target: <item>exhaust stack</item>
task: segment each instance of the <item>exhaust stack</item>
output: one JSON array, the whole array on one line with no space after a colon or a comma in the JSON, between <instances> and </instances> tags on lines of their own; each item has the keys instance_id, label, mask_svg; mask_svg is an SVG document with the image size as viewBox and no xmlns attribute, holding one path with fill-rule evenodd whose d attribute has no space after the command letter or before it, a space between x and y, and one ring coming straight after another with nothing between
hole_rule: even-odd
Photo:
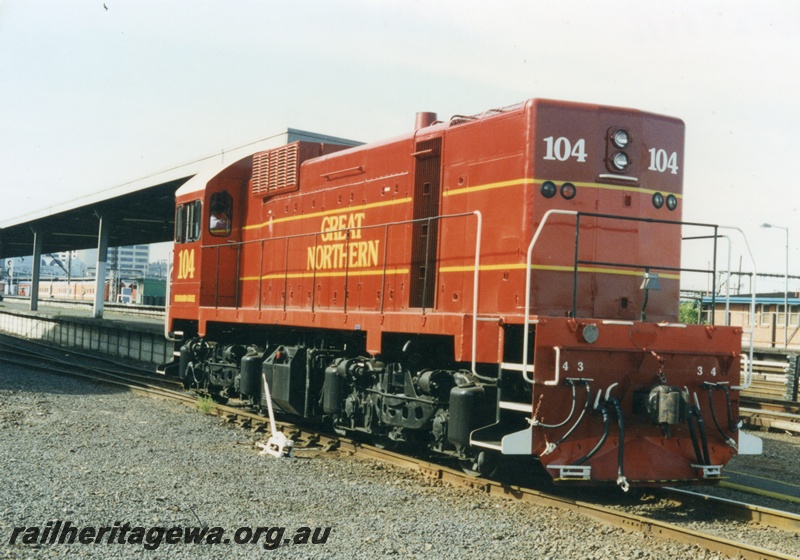
<instances>
[{"instance_id":1,"label":"exhaust stack","mask_svg":"<svg viewBox=\"0 0 800 560\"><path fill-rule=\"evenodd\" d=\"M437 114L433 112L417 112L415 120L415 131L432 125L437 121Z\"/></svg>"}]
</instances>

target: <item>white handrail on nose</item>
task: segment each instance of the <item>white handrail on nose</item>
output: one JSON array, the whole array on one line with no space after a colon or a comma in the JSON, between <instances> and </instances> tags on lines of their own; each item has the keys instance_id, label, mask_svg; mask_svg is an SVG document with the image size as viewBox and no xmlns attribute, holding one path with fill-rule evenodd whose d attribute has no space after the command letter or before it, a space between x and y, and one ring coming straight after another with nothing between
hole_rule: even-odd
<instances>
[{"instance_id":1,"label":"white handrail on nose","mask_svg":"<svg viewBox=\"0 0 800 560\"><path fill-rule=\"evenodd\" d=\"M523 338L523 353L522 364L523 376L528 383L533 384L534 380L527 375L528 369L528 346L530 323L530 311L531 277L532 251L549 217L554 214L569 215L577 216L578 211L551 209L545 213L527 249L526 268L525 315ZM556 372L556 379L558 379L558 372ZM552 385L552 382L547 383Z\"/></svg>"}]
</instances>

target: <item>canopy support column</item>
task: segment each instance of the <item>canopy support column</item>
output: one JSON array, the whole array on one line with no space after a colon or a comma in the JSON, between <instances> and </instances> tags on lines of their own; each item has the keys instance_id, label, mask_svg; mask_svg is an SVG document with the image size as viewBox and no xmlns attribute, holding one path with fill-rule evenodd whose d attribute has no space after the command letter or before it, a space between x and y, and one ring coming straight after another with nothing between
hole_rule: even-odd
<instances>
[{"instance_id":1,"label":"canopy support column","mask_svg":"<svg viewBox=\"0 0 800 560\"><path fill-rule=\"evenodd\" d=\"M107 217L102 215L98 215L99 219L98 251L96 267L95 295L93 311L94 318L102 318L104 309L106 268L109 238L111 225Z\"/></svg>"},{"instance_id":2,"label":"canopy support column","mask_svg":"<svg viewBox=\"0 0 800 560\"><path fill-rule=\"evenodd\" d=\"M42 242L43 232L36 226L30 226L34 236L33 249L33 254L30 302L30 311L38 311L39 288L42 252Z\"/></svg>"}]
</instances>

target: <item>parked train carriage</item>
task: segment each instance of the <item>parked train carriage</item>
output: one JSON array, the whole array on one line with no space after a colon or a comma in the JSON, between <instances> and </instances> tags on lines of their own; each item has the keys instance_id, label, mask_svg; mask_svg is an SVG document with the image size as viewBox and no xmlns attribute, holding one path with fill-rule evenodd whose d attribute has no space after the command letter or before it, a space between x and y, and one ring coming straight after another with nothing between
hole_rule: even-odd
<instances>
[{"instance_id":1,"label":"parked train carriage","mask_svg":"<svg viewBox=\"0 0 800 560\"><path fill-rule=\"evenodd\" d=\"M684 127L681 120L625 109L535 99L516 106L439 123L431 113L419 113L414 133L359 147L300 142L255 154L228 167L207 183L179 190L177 199L176 248L169 317L171 329L182 335L178 376L221 396L241 396L263 405L262 378L269 384L275 403L287 413L327 422L343 433L361 432L382 441L420 445L461 459L469 471L488 473L502 454L536 456L556 480L627 485L715 479L736 450L741 328L678 324Z\"/></svg>"}]
</instances>

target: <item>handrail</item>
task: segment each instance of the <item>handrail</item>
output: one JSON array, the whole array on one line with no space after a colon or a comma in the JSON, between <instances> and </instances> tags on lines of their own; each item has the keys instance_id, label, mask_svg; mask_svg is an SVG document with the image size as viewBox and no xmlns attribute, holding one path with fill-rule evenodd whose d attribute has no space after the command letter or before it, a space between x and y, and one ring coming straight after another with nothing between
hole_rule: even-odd
<instances>
[{"instance_id":1,"label":"handrail","mask_svg":"<svg viewBox=\"0 0 800 560\"><path fill-rule=\"evenodd\" d=\"M543 385L550 386L554 386L558 385L560 379L561 359L561 347L558 346L554 347L555 355L555 376L553 380L545 381Z\"/></svg>"},{"instance_id":2,"label":"handrail","mask_svg":"<svg viewBox=\"0 0 800 560\"><path fill-rule=\"evenodd\" d=\"M261 245L259 256L259 271L263 270L264 241L262 238ZM259 281L258 300L258 308L260 312L262 308L262 299L263 283ZM314 309L313 301L312 297L312 313Z\"/></svg>"},{"instance_id":3,"label":"handrail","mask_svg":"<svg viewBox=\"0 0 800 560\"><path fill-rule=\"evenodd\" d=\"M555 214L566 215L578 215L578 211L551 209L544 214L540 223L527 249L526 264L525 308L524 310L525 316L523 332L523 354L522 361L523 373L528 366L528 344L530 328L530 306L532 253L534 246L538 240L544 227L551 215ZM528 380L527 376L524 377L529 383L533 384L533 379Z\"/></svg>"},{"instance_id":4,"label":"handrail","mask_svg":"<svg viewBox=\"0 0 800 560\"><path fill-rule=\"evenodd\" d=\"M731 272L732 244L729 236L721 235L720 238L726 240L728 249L727 254L727 272L726 277L725 312L725 325L730 327L730 294Z\"/></svg>"},{"instance_id":5,"label":"handrail","mask_svg":"<svg viewBox=\"0 0 800 560\"><path fill-rule=\"evenodd\" d=\"M729 236L719 234L715 232L715 234L710 236L701 236L683 237L682 240L690 240L715 239L715 250L714 254L716 262L716 239L724 239L728 242L726 281L725 314L725 325L729 327L730 321L730 294L731 266L732 244ZM710 320L713 326L715 323L715 310L716 302L715 298L716 294L716 264L712 278L714 287L712 294L712 302ZM717 229L725 226L718 226L714 229ZM708 272L706 271L699 271L695 270L695 272Z\"/></svg>"},{"instance_id":6,"label":"handrail","mask_svg":"<svg viewBox=\"0 0 800 560\"><path fill-rule=\"evenodd\" d=\"M326 235L344 234L344 242L349 245L354 230L361 231L382 228L384 232L383 266L381 273L381 291L380 314L384 313L386 276L388 272L387 263L389 232L390 228L425 222L429 224L434 221L474 216L478 219L476 238L473 307L473 338L476 330L478 279L482 225L482 215L478 210L469 212L382 223L351 228L342 228L324 231ZM266 242L285 242L285 258L283 269L284 294L282 306L284 313L287 309L288 301L289 260L290 244L292 240L314 236L313 247L317 248L320 231L274 237L264 237L256 239L207 245L203 245L200 249L215 249L217 256L217 274L219 273L220 253L222 248L237 248L237 262L241 263L241 252L244 245L260 244L259 268L259 297L258 310L262 309L263 262ZM350 273L349 259L345 259L343 310L347 312L347 289ZM215 308L219 308L219 279L217 278L215 289ZM423 290L427 290L428 279L431 272L430 267L426 267ZM316 288L312 292L312 313L316 308ZM236 307L239 307L239 281L237 277L236 292ZM317 267L313 267L312 272L313 284L316 285ZM423 299L421 313L425 315L426 307ZM473 355L473 370L475 360Z\"/></svg>"},{"instance_id":7,"label":"handrail","mask_svg":"<svg viewBox=\"0 0 800 560\"><path fill-rule=\"evenodd\" d=\"M716 230L721 226L698 222L689 222L632 216L627 216L586 212L576 212L576 239L573 285L573 317L577 317L577 277L579 264L591 264L622 267L640 268L645 271L649 270L659 270L685 272L694 272L707 273L707 270L694 269L681 267L668 267L652 265L638 264L614 263L578 260L578 242L580 231L579 227L581 217L586 217L643 223L660 224L679 226L692 226L710 228L714 228L714 235L710 237L715 239L719 237ZM715 284L717 275L716 264L717 245L715 240L712 276ZM712 292L712 310L715 306L715 294Z\"/></svg>"},{"instance_id":8,"label":"handrail","mask_svg":"<svg viewBox=\"0 0 800 560\"><path fill-rule=\"evenodd\" d=\"M731 387L732 389L741 390L749 388L752 383L753 375L753 360L754 348L755 326L755 295L757 292L756 288L757 270L756 262L743 231L740 228L732 226L720 226L720 228L738 231L743 240L753 268L753 273L751 283L750 321L749 330L745 331L750 337L748 365L745 372L744 382L741 386ZM786 311L787 325L788 323L788 308Z\"/></svg>"},{"instance_id":9,"label":"handrail","mask_svg":"<svg viewBox=\"0 0 800 560\"><path fill-rule=\"evenodd\" d=\"M534 247L550 217L555 214L576 216L575 255L573 266L573 317L577 317L577 279L579 264L598 264L610 266L641 268L645 270L673 270L681 272L708 272L682 267L665 267L620 263L605 263L580 260L578 256L579 228L581 216L648 223L660 223L673 225L706 227L714 229L714 262L713 277L717 276L716 259L718 238L728 239L728 265L727 276L730 280L731 243L729 237L718 235L718 229L733 229L741 233L753 266L753 270L756 270L755 260L743 232L739 228L702 223L623 216L551 209L544 214L527 249L526 260L525 315L523 333L523 353L521 366L523 373L528 372L529 348L532 271L532 256ZM755 287L753 286L751 297L750 328L750 359L748 363L752 364L755 308ZM750 386L752 379L752 366L750 365L745 373L745 383L736 389L744 389ZM729 291L726 297L726 324L728 324L729 297ZM525 380L532 384L535 380L524 375ZM553 384L549 380L546 384ZM712 298L712 310L714 305Z\"/></svg>"},{"instance_id":10,"label":"handrail","mask_svg":"<svg viewBox=\"0 0 800 560\"><path fill-rule=\"evenodd\" d=\"M219 309L219 287L220 257L220 247L217 247L216 254L215 277L215 302L214 307Z\"/></svg>"},{"instance_id":11,"label":"handrail","mask_svg":"<svg viewBox=\"0 0 800 560\"><path fill-rule=\"evenodd\" d=\"M472 328L472 337L471 341L472 345L471 368L473 374L478 376L476 369L477 339L477 325L479 294L479 279L480 257L482 230L482 213L476 209L473 213L477 219L476 243L475 252L475 260L473 276L473 305Z\"/></svg>"},{"instance_id":12,"label":"handrail","mask_svg":"<svg viewBox=\"0 0 800 560\"><path fill-rule=\"evenodd\" d=\"M286 242L285 254L284 273L283 302L283 312L285 313L287 309L288 291L288 273L289 251L289 240L287 237ZM261 283L263 279L259 278L259 283ZM259 276L261 276L261 272L259 269ZM346 290L345 292L345 303L346 301ZM314 270L316 273L316 266Z\"/></svg>"},{"instance_id":13,"label":"handrail","mask_svg":"<svg viewBox=\"0 0 800 560\"><path fill-rule=\"evenodd\" d=\"M180 340L170 335L170 323L169 319L170 315L171 300L172 282L172 275L174 264L174 251L169 251L167 263L165 294L165 310L164 333L165 339L170 342L176 342Z\"/></svg>"}]
</instances>

